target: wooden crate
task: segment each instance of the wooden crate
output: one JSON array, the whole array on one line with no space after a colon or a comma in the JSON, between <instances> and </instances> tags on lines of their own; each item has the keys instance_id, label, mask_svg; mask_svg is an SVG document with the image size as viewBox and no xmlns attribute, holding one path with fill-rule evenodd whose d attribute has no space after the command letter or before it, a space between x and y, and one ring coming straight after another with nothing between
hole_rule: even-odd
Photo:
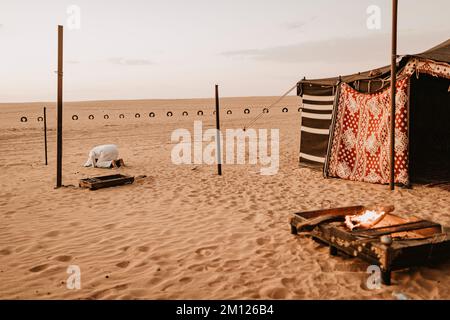
<instances>
[{"instance_id":1,"label":"wooden crate","mask_svg":"<svg viewBox=\"0 0 450 320\"><path fill-rule=\"evenodd\" d=\"M122 185L131 184L134 182L134 177L118 174L113 175L103 176L81 179L79 182L79 187L84 188L89 188L90 190L94 190Z\"/></svg>"},{"instance_id":2,"label":"wooden crate","mask_svg":"<svg viewBox=\"0 0 450 320\"><path fill-rule=\"evenodd\" d=\"M450 256L450 235L440 224L415 218L407 220L390 213L378 224L367 230L355 230L351 231L345 226L344 221L346 215L352 215L361 213L374 208L360 206L347 207L295 213L290 219L291 233L296 234L305 232L314 238L329 245L331 255L337 255L339 251L351 256L358 257L371 264L380 266L383 283L389 285L391 281L391 271L403 268L425 264L434 261L446 259ZM390 236L392 243L388 241Z\"/></svg>"}]
</instances>

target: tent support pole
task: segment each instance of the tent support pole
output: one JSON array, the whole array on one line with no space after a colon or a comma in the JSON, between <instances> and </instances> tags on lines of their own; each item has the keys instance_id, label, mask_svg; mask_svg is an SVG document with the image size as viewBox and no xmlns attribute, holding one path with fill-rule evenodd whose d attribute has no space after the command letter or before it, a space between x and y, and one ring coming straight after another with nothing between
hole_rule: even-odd
<instances>
[{"instance_id":1,"label":"tent support pole","mask_svg":"<svg viewBox=\"0 0 450 320\"><path fill-rule=\"evenodd\" d=\"M48 165L48 160L47 143L47 122L46 111L46 107L43 108L43 112L44 130L44 140L45 158L45 165Z\"/></svg>"},{"instance_id":2,"label":"tent support pole","mask_svg":"<svg viewBox=\"0 0 450 320\"><path fill-rule=\"evenodd\" d=\"M217 157L218 171L218 175L221 176L222 174L222 170L221 141L220 125L219 108L219 92L218 85L215 85L215 102L216 120L217 138L216 136L217 144L217 152L216 150Z\"/></svg>"},{"instance_id":3,"label":"tent support pole","mask_svg":"<svg viewBox=\"0 0 450 320\"><path fill-rule=\"evenodd\" d=\"M391 106L390 129L390 181L390 189L393 190L395 189L395 130L395 105L396 83L396 70L397 48L397 18L398 0L392 0L392 37L391 70Z\"/></svg>"},{"instance_id":4,"label":"tent support pole","mask_svg":"<svg viewBox=\"0 0 450 320\"><path fill-rule=\"evenodd\" d=\"M62 138L62 126L63 118L62 120L63 112L63 26L59 25L58 28L58 69L57 73L58 77L57 86L57 167L56 188L62 187L62 147L63 143Z\"/></svg>"}]
</instances>

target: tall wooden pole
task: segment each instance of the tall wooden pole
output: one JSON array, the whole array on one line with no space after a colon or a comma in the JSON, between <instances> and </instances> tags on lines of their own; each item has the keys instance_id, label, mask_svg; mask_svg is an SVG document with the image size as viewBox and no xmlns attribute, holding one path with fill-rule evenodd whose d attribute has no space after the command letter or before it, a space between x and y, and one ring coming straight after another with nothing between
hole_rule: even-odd
<instances>
[{"instance_id":1,"label":"tall wooden pole","mask_svg":"<svg viewBox=\"0 0 450 320\"><path fill-rule=\"evenodd\" d=\"M390 189L393 190L395 189L395 130L395 108L396 100L395 102L396 88L396 71L397 49L397 18L398 0L392 0L392 36L391 69L391 100L390 133L391 131L390 140Z\"/></svg>"},{"instance_id":2,"label":"tall wooden pole","mask_svg":"<svg viewBox=\"0 0 450 320\"><path fill-rule=\"evenodd\" d=\"M57 176L56 187L58 188L62 186L62 147L63 143L62 138L63 107L63 26L59 25L58 28L58 69L57 98Z\"/></svg>"},{"instance_id":3,"label":"tall wooden pole","mask_svg":"<svg viewBox=\"0 0 450 320\"><path fill-rule=\"evenodd\" d=\"M215 99L216 107L215 105L216 113L216 123L217 135L216 139L217 143L217 155L218 171L218 175L221 176L222 174L222 167L221 146L221 135L220 131L219 102L219 94L218 85L215 85Z\"/></svg>"},{"instance_id":4,"label":"tall wooden pole","mask_svg":"<svg viewBox=\"0 0 450 320\"><path fill-rule=\"evenodd\" d=\"M47 144L47 122L46 111L46 107L44 107L43 110L44 128L44 139L45 157L45 165L48 165L48 161Z\"/></svg>"}]
</instances>

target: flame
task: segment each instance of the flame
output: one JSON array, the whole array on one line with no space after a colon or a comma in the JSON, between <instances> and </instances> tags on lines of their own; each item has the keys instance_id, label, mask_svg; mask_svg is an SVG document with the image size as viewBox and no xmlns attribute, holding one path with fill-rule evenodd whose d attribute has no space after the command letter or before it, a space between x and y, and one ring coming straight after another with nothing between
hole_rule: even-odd
<instances>
[{"instance_id":1,"label":"flame","mask_svg":"<svg viewBox=\"0 0 450 320\"><path fill-rule=\"evenodd\" d=\"M380 217L385 213L383 212L379 212L379 213L374 210L366 210L364 214L361 215L356 217L356 221L358 221L361 223L368 223L378 219Z\"/></svg>"},{"instance_id":2,"label":"flame","mask_svg":"<svg viewBox=\"0 0 450 320\"><path fill-rule=\"evenodd\" d=\"M386 212L382 211L378 212L374 210L366 210L364 213L356 215L349 215L345 217L345 223L347 227L351 230L355 229L356 228L363 228L367 229L375 225L379 222L385 217L386 213Z\"/></svg>"}]
</instances>

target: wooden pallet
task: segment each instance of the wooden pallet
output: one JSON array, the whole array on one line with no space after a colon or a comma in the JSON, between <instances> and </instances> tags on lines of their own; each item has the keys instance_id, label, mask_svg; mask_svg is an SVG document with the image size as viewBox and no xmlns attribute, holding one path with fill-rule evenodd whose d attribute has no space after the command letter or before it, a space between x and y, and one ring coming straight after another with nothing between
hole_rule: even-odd
<instances>
[{"instance_id":1,"label":"wooden pallet","mask_svg":"<svg viewBox=\"0 0 450 320\"><path fill-rule=\"evenodd\" d=\"M131 184L134 182L134 177L118 174L114 175L102 176L97 177L81 179L79 182L79 187L84 188L89 188L90 190L94 190L122 185Z\"/></svg>"},{"instance_id":2,"label":"wooden pallet","mask_svg":"<svg viewBox=\"0 0 450 320\"><path fill-rule=\"evenodd\" d=\"M433 261L445 259L450 257L450 234L444 230L441 225L430 221L415 219L407 220L390 213L378 224L369 230L355 230L351 231L345 226L344 221L346 215L352 215L361 213L365 211L375 209L361 206L339 208L296 213L290 218L291 234L305 233L311 235L315 239L330 245L330 255L337 255L339 251L351 256L358 257L369 263L380 266L383 283L389 285L391 281L391 271L398 269L425 264ZM392 239L392 243L386 242L385 239Z\"/></svg>"}]
</instances>

